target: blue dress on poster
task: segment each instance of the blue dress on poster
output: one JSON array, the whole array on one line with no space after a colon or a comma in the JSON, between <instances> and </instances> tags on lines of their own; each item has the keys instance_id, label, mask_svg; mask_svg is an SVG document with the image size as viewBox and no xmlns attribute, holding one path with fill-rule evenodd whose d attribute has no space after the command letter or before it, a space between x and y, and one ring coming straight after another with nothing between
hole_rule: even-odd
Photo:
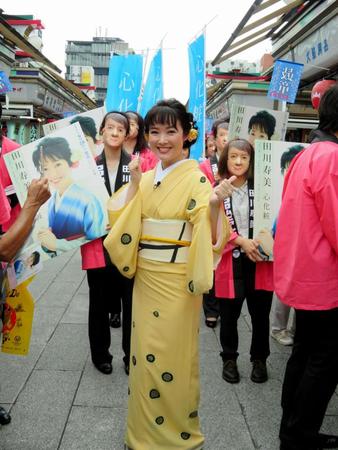
<instances>
[{"instance_id":1,"label":"blue dress on poster","mask_svg":"<svg viewBox=\"0 0 338 450\"><path fill-rule=\"evenodd\" d=\"M56 207L56 199L57 193L54 192L49 202L49 210L48 212L49 226L57 239L62 239L71 240L84 237L88 240L93 240L106 234L105 225L105 218L101 203L94 194L73 183L62 196L58 207Z\"/></svg>"}]
</instances>

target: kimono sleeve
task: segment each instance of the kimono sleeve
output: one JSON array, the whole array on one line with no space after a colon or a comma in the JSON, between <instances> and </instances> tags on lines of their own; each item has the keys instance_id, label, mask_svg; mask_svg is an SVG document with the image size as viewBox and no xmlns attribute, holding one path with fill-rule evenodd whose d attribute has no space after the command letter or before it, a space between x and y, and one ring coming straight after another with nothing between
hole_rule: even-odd
<instances>
[{"instance_id":1,"label":"kimono sleeve","mask_svg":"<svg viewBox=\"0 0 338 450\"><path fill-rule=\"evenodd\" d=\"M217 241L215 245L212 244L211 225L210 221L209 200L212 189L210 185L202 181L199 181L192 193L192 198L189 199L187 209L188 220L193 226L192 240L189 252L187 267L187 287L189 292L195 295L199 295L210 290L213 284L213 270L215 265L215 261L219 261L225 244L230 234L230 229L228 221L226 217L221 210L218 217L217 236ZM202 176L201 180L205 179Z\"/></svg>"},{"instance_id":2,"label":"kimono sleeve","mask_svg":"<svg viewBox=\"0 0 338 450\"><path fill-rule=\"evenodd\" d=\"M141 233L141 214L142 208L141 191L139 189L133 199L126 204L123 202L127 191L126 186L116 192L110 200L114 202L114 206L108 210L109 218L111 229L104 242L104 246L108 252L112 262L118 269L122 275L128 278L132 278L135 274L136 270L138 253L139 241Z\"/></svg>"},{"instance_id":3,"label":"kimono sleeve","mask_svg":"<svg viewBox=\"0 0 338 450\"><path fill-rule=\"evenodd\" d=\"M84 217L84 229L85 235L87 240L93 240L105 234L106 230L104 220L104 214L100 203L97 198L93 196L91 200L86 207Z\"/></svg>"}]
</instances>

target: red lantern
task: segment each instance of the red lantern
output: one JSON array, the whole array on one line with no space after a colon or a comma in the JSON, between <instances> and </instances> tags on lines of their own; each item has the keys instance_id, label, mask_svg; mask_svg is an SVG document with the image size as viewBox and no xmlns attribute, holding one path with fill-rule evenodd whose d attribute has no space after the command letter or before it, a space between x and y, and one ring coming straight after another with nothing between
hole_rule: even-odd
<instances>
[{"instance_id":1,"label":"red lantern","mask_svg":"<svg viewBox=\"0 0 338 450\"><path fill-rule=\"evenodd\" d=\"M322 80L318 82L313 86L311 94L311 98L312 104L315 109L318 109L320 102L321 99L323 95L332 85L336 84L336 80Z\"/></svg>"}]
</instances>

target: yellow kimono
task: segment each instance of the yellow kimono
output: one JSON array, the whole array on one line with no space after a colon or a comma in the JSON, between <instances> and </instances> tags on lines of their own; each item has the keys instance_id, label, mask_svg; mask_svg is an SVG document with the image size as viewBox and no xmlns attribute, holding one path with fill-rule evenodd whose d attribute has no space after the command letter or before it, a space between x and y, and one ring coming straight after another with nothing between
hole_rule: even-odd
<instances>
[{"instance_id":1,"label":"yellow kimono","mask_svg":"<svg viewBox=\"0 0 338 450\"><path fill-rule=\"evenodd\" d=\"M211 232L208 206L211 189L209 182L199 169L196 161L187 160L179 164L163 179L158 187L154 186L155 170L143 174L139 189L135 197L125 206L118 205L124 190L118 191L115 195L117 209L109 211L112 228L104 243L112 261L126 277L135 276L134 286L128 412L126 440L126 448L134 450L190 450L203 448L204 439L200 430L198 414L199 394L199 372L198 337L200 320L201 294L211 288L213 281L213 270L214 252L220 254L229 236L229 226L224 214L220 214L219 237L216 245L212 247ZM176 237L161 234L168 226L178 230ZM152 226L152 236L147 235L149 221Z\"/></svg>"}]
</instances>

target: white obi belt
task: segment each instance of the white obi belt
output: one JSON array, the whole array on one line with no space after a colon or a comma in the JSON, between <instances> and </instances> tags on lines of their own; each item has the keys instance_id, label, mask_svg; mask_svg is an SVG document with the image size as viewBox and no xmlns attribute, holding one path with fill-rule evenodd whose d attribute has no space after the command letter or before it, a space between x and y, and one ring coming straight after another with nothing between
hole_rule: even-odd
<instances>
[{"instance_id":1,"label":"white obi belt","mask_svg":"<svg viewBox=\"0 0 338 450\"><path fill-rule=\"evenodd\" d=\"M142 232L139 244L139 256L146 259L162 262L173 263L186 263L188 259L189 249L192 237L192 225L186 221L180 220L166 220L144 219L142 222Z\"/></svg>"}]
</instances>

